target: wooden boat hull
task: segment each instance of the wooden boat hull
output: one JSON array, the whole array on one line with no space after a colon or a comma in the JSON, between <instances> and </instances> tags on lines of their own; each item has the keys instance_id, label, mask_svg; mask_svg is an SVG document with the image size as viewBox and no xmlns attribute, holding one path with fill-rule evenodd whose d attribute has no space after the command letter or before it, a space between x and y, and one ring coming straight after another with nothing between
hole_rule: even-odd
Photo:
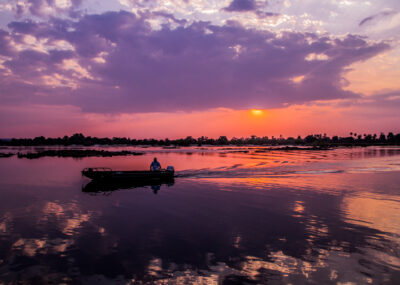
<instances>
[{"instance_id":1,"label":"wooden boat hull","mask_svg":"<svg viewBox=\"0 0 400 285\"><path fill-rule=\"evenodd\" d=\"M86 168L82 171L82 175L94 180L122 181L166 181L170 180L174 178L174 171L167 170L155 171L114 171L108 168Z\"/></svg>"}]
</instances>

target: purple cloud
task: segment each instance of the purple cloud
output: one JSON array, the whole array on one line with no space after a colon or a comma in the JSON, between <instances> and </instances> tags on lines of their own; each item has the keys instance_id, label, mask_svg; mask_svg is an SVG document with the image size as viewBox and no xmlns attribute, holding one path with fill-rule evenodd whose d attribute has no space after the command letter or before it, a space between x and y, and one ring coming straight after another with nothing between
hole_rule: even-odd
<instances>
[{"instance_id":1,"label":"purple cloud","mask_svg":"<svg viewBox=\"0 0 400 285\"><path fill-rule=\"evenodd\" d=\"M11 56L15 52L15 48L11 43L11 38L9 33L1 29L0 30L0 55L7 56Z\"/></svg>"},{"instance_id":2,"label":"purple cloud","mask_svg":"<svg viewBox=\"0 0 400 285\"><path fill-rule=\"evenodd\" d=\"M225 11L234 12L255 11L257 7L256 2L255 0L232 0L228 7L224 8Z\"/></svg>"},{"instance_id":3,"label":"purple cloud","mask_svg":"<svg viewBox=\"0 0 400 285\"><path fill-rule=\"evenodd\" d=\"M362 26L373 21L377 19L381 19L386 17L395 15L399 12L393 11L385 11L378 13L371 16L367 17L360 21L359 26Z\"/></svg>"},{"instance_id":4,"label":"purple cloud","mask_svg":"<svg viewBox=\"0 0 400 285\"><path fill-rule=\"evenodd\" d=\"M88 112L120 113L125 112L167 112L181 110L199 110L220 107L227 107L237 109L260 107L268 108L313 101L356 97L360 95L344 90L342 75L348 66L355 62L368 59L390 47L383 43L371 44L361 37L349 35L345 38L333 40L329 37L308 33L285 32L279 35L271 32L245 28L233 21L221 27L205 22L196 22L190 25L181 25L175 28L165 25L159 30L153 30L145 17L140 18L131 13L122 11L86 16L77 21L53 20L39 24L31 21L9 23L10 32L2 31L0 35L3 39L0 51L10 57L2 64L10 70L10 75L2 74L0 92L3 102L13 104L25 102L77 106ZM12 50L14 45L22 44L26 35L55 45L44 52L28 48L20 51ZM324 54L325 60L308 60L313 55ZM59 41L70 44L72 49L60 49Z\"/></svg>"},{"instance_id":5,"label":"purple cloud","mask_svg":"<svg viewBox=\"0 0 400 285\"><path fill-rule=\"evenodd\" d=\"M8 0L9 4L12 5L14 13L16 17L20 17L26 14L32 14L30 15L41 17L46 16L50 16L54 17L57 13L61 13L65 12L71 15L75 14L76 12L75 10L81 6L83 0L75 0L60 2L53 0L27 0L23 2L14 0Z\"/></svg>"}]
</instances>

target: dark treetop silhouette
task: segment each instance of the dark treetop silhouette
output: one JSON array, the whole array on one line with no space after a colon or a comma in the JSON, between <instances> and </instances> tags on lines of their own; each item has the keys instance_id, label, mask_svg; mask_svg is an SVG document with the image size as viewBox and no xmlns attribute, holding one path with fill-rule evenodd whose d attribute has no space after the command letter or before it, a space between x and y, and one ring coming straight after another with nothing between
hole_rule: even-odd
<instances>
[{"instance_id":1,"label":"dark treetop silhouette","mask_svg":"<svg viewBox=\"0 0 400 285\"><path fill-rule=\"evenodd\" d=\"M284 138L281 136L277 138L273 136L271 137L266 136L262 137L252 136L248 138L238 138L234 137L229 140L226 136L221 136L217 139L210 138L203 136L196 139L190 136L185 138L177 139L141 139L121 138L117 137L109 138L101 138L86 136L80 133L69 136L54 138L46 138L42 136L33 138L7 139L0 139L0 145L9 146L28 146L51 145L82 145L86 146L99 145L138 145L167 146L174 145L179 146L202 145L302 145L326 147L345 146L393 145L400 145L400 133L396 134L389 132L386 136L383 132L379 136L376 134L359 134L351 132L347 137L334 136L330 137L325 134L317 134L309 135L303 138L299 136L296 138L292 137Z\"/></svg>"}]
</instances>

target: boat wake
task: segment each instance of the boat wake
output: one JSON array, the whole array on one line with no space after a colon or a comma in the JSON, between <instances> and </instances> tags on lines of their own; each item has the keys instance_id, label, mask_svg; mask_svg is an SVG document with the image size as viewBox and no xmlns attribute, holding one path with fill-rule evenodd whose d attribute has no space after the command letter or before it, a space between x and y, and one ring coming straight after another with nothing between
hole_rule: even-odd
<instances>
[{"instance_id":1,"label":"boat wake","mask_svg":"<svg viewBox=\"0 0 400 285\"><path fill-rule=\"evenodd\" d=\"M394 165L391 167L357 167L332 169L328 168L320 169L316 169L312 167L292 166L266 167L244 167L241 165L233 165L235 166L230 166L214 168L191 169L175 172L175 178L194 178L192 179L201 178L246 178L250 177L257 178L274 176L297 175L313 175L334 174L357 173L373 173L377 172L398 171L400 170L400 166Z\"/></svg>"}]
</instances>

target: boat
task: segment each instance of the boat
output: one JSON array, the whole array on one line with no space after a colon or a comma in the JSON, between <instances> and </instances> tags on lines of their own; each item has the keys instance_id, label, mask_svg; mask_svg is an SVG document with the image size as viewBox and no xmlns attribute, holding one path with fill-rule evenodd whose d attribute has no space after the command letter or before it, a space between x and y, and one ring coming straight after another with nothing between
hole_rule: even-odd
<instances>
[{"instance_id":1,"label":"boat","mask_svg":"<svg viewBox=\"0 0 400 285\"><path fill-rule=\"evenodd\" d=\"M163 169L159 171L114 171L110 168L99 167L93 168L86 168L82 170L82 175L87 177L90 179L98 181L121 181L154 182L168 182L168 180L173 180L174 176L174 169L172 166L168 166L167 169Z\"/></svg>"}]
</instances>

